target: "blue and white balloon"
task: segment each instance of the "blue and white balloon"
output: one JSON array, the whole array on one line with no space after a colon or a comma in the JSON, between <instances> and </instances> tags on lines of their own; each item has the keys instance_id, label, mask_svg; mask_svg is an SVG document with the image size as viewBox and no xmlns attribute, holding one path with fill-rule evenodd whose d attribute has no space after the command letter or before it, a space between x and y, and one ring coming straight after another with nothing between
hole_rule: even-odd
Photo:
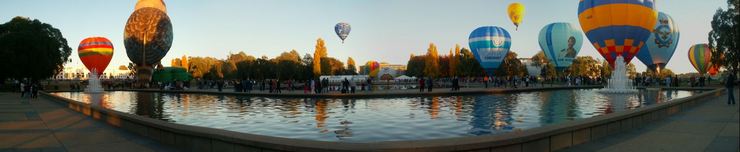
<instances>
[{"instance_id":1,"label":"blue and white balloon","mask_svg":"<svg viewBox=\"0 0 740 152\"><path fill-rule=\"evenodd\" d=\"M654 71L661 69L663 69L670 60L674 53L679 40L680 34L678 28L671 17L663 12L659 12L658 19L653 30L651 34L646 42L647 43L646 47L642 47L637 55L638 59L646 65L650 69Z\"/></svg>"},{"instance_id":2,"label":"blue and white balloon","mask_svg":"<svg viewBox=\"0 0 740 152\"><path fill-rule=\"evenodd\" d=\"M557 23L552 23L545 26L540 30L539 37L539 44L545 55L554 66L557 70L563 70L570 66L576 56L579 52L582 46L583 42L583 34L580 29L575 27L569 23L564 23L561 22Z\"/></svg>"},{"instance_id":3,"label":"blue and white balloon","mask_svg":"<svg viewBox=\"0 0 740 152\"><path fill-rule=\"evenodd\" d=\"M335 25L334 29L336 33L342 41L343 44L344 42L344 41L347 37L351 30L351 28L349 24L344 22L340 22Z\"/></svg>"},{"instance_id":4,"label":"blue and white balloon","mask_svg":"<svg viewBox=\"0 0 740 152\"><path fill-rule=\"evenodd\" d=\"M503 61L510 49L511 45L511 37L508 31L503 28L495 26L484 26L476 29L470 34L469 39L469 45L471 50L475 57L479 62L481 66L489 76L493 75L493 71L499 67Z\"/></svg>"}]
</instances>

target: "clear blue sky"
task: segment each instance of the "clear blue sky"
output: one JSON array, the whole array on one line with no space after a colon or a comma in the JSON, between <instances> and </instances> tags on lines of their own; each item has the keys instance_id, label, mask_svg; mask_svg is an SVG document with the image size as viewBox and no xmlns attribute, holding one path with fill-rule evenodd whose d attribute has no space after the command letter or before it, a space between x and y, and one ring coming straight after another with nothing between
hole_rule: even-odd
<instances>
[{"instance_id":1,"label":"clear blue sky","mask_svg":"<svg viewBox=\"0 0 740 152\"><path fill-rule=\"evenodd\" d=\"M430 42L436 43L441 53L445 53L457 43L466 48L469 32L480 26L496 25L506 28L512 34L512 49L522 57L530 57L540 50L537 40L538 33L544 25L554 22L569 22L579 27L577 16L578 0L371 0L221 0L217 1L165 0L174 30L174 40L172 48L163 60L163 64L168 65L170 59L184 55L193 56L212 56L224 59L228 53L242 51L252 55L273 57L284 51L295 49L302 54L313 53L315 41L319 37L326 40L329 55L344 61L351 55L359 64L371 60L385 61L390 63L405 64L410 54L424 54ZM7 0L0 5L0 22L6 22L16 16L24 16L40 20L60 29L74 51L70 66L81 66L76 50L78 43L87 36L102 36L110 38L115 47L114 58L108 68L129 63L123 44L123 29L129 16L133 11L136 0ZM679 73L695 71L687 59L688 46L698 43L707 43L707 33L711 30L710 21L716 9L726 7L726 0L658 0L657 9L672 16L682 33L676 52L667 67ZM518 31L514 31L514 25L507 19L506 8L511 2L520 2L525 5L527 13ZM339 22L351 23L352 31L343 45L332 28ZM578 55L601 58L591 44L584 44ZM640 71L644 71L644 66L636 57L633 61Z\"/></svg>"}]
</instances>

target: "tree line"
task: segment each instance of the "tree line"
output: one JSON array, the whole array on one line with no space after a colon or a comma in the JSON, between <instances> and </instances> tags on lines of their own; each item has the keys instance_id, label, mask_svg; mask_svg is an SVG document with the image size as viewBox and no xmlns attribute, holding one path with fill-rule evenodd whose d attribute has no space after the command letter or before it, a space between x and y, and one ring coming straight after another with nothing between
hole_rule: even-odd
<instances>
[{"instance_id":1,"label":"tree line","mask_svg":"<svg viewBox=\"0 0 740 152\"><path fill-rule=\"evenodd\" d=\"M219 59L212 57L187 57L187 65L179 65L189 70L194 78L198 78L215 80L222 79L254 79L258 80L269 79L294 80L304 80L313 79L321 75L357 75L354 58L349 57L347 60L347 65L335 58L328 56L327 50L323 39L319 38L316 44L316 48L314 54L306 54L302 56L295 50L284 52L273 58L269 58L266 56L257 57L241 52L229 54L226 59ZM186 59L175 59L174 63Z\"/></svg>"}]
</instances>

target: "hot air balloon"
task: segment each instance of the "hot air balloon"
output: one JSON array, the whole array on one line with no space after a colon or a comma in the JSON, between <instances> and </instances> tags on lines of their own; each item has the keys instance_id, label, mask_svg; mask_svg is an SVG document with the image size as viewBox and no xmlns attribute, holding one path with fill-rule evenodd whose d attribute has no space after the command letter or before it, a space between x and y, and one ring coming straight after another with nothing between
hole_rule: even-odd
<instances>
[{"instance_id":1,"label":"hot air balloon","mask_svg":"<svg viewBox=\"0 0 740 152\"><path fill-rule=\"evenodd\" d=\"M654 71L657 71L664 68L674 54L676 47L678 43L680 34L678 29L672 18L666 14L661 11L658 16L657 22L655 26L652 31L652 33L647 40L646 47L642 47L638 53L637 58L641 61L650 69Z\"/></svg>"},{"instance_id":2,"label":"hot air balloon","mask_svg":"<svg viewBox=\"0 0 740 152\"><path fill-rule=\"evenodd\" d=\"M510 19L516 27L516 30L518 30L518 27L522 20L525 14L525 8L523 4L516 2L518 3L513 3L508 6L507 12Z\"/></svg>"},{"instance_id":3,"label":"hot air balloon","mask_svg":"<svg viewBox=\"0 0 740 152\"><path fill-rule=\"evenodd\" d=\"M336 33L342 41L343 44L344 42L344 41L347 37L351 30L351 28L349 24L344 22L339 22L341 23L337 23L334 28Z\"/></svg>"},{"instance_id":4,"label":"hot air balloon","mask_svg":"<svg viewBox=\"0 0 740 152\"><path fill-rule=\"evenodd\" d=\"M583 39L581 31L573 26L569 23L552 23L547 25L540 30L539 37L539 44L543 51L545 55L549 60L557 69L561 71L569 67L576 56L579 52L582 46Z\"/></svg>"},{"instance_id":5,"label":"hot air balloon","mask_svg":"<svg viewBox=\"0 0 740 152\"><path fill-rule=\"evenodd\" d=\"M704 75L709 69L712 65L711 66L711 61L712 51L708 44L696 44L691 47L688 52L688 56L691 63L694 67L699 73L699 74Z\"/></svg>"},{"instance_id":6,"label":"hot air balloon","mask_svg":"<svg viewBox=\"0 0 740 152\"><path fill-rule=\"evenodd\" d=\"M582 29L594 47L610 64L614 70L615 60L619 55L623 57L625 63L629 63L632 59L644 45L656 23L658 15L654 7L654 0L582 0L579 2L578 13L579 21Z\"/></svg>"},{"instance_id":7,"label":"hot air balloon","mask_svg":"<svg viewBox=\"0 0 740 152\"><path fill-rule=\"evenodd\" d=\"M142 8L136 8L127 21L124 31L124 43L128 57L135 65L140 82L147 82L151 79L152 69L153 66L159 64L161 59L166 55L172 45L173 37L172 23L163 8L147 6L146 7L142 6ZM160 4L154 5L164 7L164 3Z\"/></svg>"},{"instance_id":8,"label":"hot air balloon","mask_svg":"<svg viewBox=\"0 0 740 152\"><path fill-rule=\"evenodd\" d=\"M81 41L78 48L78 55L82 62L85 66L91 72L95 71L98 76L102 75L104 71L110 62L112 58L113 52L113 46L111 42L107 38L101 37L90 37Z\"/></svg>"},{"instance_id":9,"label":"hot air balloon","mask_svg":"<svg viewBox=\"0 0 740 152\"><path fill-rule=\"evenodd\" d=\"M511 38L509 33L504 29L500 27L494 26L484 26L476 29L470 34L469 39L469 45L475 57L478 61L487 74L492 75L494 70L500 66L505 57L509 51L511 44Z\"/></svg>"},{"instance_id":10,"label":"hot air balloon","mask_svg":"<svg viewBox=\"0 0 740 152\"><path fill-rule=\"evenodd\" d=\"M367 68L368 66L368 72L369 72L368 74L372 77L376 77L380 70L380 64L376 61L368 61L366 64Z\"/></svg>"},{"instance_id":11,"label":"hot air balloon","mask_svg":"<svg viewBox=\"0 0 740 152\"><path fill-rule=\"evenodd\" d=\"M140 0L136 3L134 11L142 8L150 7L155 8L162 11L162 12L167 13L166 6L163 1L164 0Z\"/></svg>"},{"instance_id":12,"label":"hot air balloon","mask_svg":"<svg viewBox=\"0 0 740 152\"><path fill-rule=\"evenodd\" d=\"M707 70L709 71L707 71L710 76L716 76L719 72L719 68L721 67L715 64L714 64Z\"/></svg>"}]
</instances>

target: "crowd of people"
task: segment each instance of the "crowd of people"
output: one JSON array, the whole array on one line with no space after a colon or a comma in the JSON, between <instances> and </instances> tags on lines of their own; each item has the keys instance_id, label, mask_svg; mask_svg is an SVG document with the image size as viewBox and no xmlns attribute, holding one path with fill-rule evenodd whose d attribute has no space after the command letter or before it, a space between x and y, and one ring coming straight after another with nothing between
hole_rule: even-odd
<instances>
[{"instance_id":1,"label":"crowd of people","mask_svg":"<svg viewBox=\"0 0 740 152\"><path fill-rule=\"evenodd\" d=\"M23 98L37 98L39 90L43 90L43 88L39 81L32 81L25 79L23 80L17 81L15 82L19 85L21 94L20 97Z\"/></svg>"}]
</instances>

